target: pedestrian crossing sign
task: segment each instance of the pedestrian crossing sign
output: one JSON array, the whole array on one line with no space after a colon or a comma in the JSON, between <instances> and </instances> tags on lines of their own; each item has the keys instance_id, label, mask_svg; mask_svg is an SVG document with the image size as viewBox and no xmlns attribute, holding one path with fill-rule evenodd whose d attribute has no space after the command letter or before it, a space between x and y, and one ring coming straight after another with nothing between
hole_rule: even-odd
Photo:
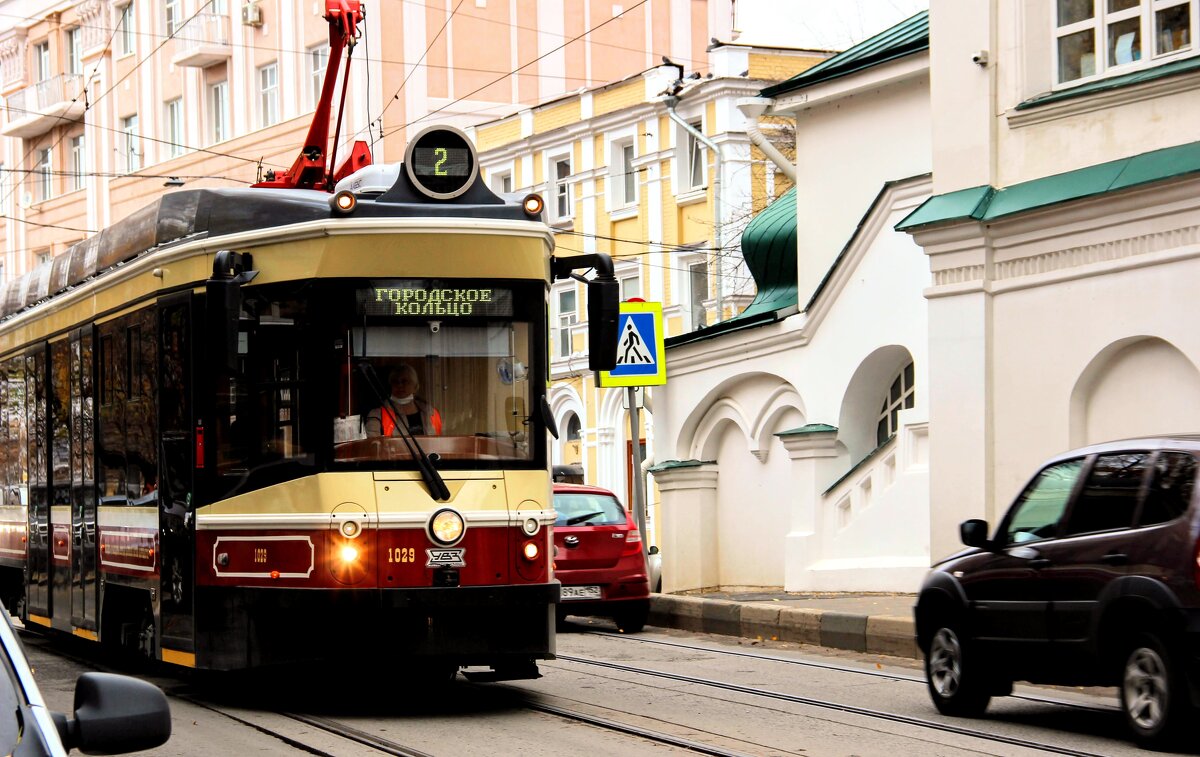
<instances>
[{"instance_id":1,"label":"pedestrian crossing sign","mask_svg":"<svg viewBox=\"0 0 1200 757\"><path fill-rule=\"evenodd\" d=\"M617 363L611 371L600 371L599 384L603 387L627 387L661 385L666 384L666 372L661 303L626 301L619 304Z\"/></svg>"}]
</instances>

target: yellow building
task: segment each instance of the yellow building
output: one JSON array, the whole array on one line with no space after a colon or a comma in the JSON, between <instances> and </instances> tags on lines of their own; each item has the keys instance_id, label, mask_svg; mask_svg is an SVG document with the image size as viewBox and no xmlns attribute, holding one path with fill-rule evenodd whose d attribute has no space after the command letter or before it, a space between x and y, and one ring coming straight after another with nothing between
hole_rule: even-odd
<instances>
[{"instance_id":1,"label":"yellow building","mask_svg":"<svg viewBox=\"0 0 1200 757\"><path fill-rule=\"evenodd\" d=\"M714 43L708 50L707 75L694 74L670 62L606 86L584 90L473 128L482 172L497 193L541 193L546 199L548 220L556 230L556 255L606 253L612 256L623 300L637 298L662 303L665 336L684 334L739 313L755 295L754 283L740 255L740 233L752 216L791 185L751 142L737 102L826 59L828 53ZM575 281L558 281L551 291L551 405L560 433L553 455L554 463L582 465L587 482L610 488L628 503L634 476L626 390L600 387L587 367L585 288ZM653 389L645 393L639 437L648 458L653 448ZM761 131L790 155L795 138L784 122L763 122ZM650 491L648 515L653 522L655 495Z\"/></svg>"}]
</instances>

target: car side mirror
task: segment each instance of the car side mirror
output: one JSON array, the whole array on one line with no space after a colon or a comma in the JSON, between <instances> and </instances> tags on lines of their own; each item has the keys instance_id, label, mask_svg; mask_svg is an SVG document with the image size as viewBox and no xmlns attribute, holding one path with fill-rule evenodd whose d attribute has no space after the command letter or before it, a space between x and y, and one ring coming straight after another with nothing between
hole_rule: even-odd
<instances>
[{"instance_id":1,"label":"car side mirror","mask_svg":"<svg viewBox=\"0 0 1200 757\"><path fill-rule=\"evenodd\" d=\"M659 554L660 550L659 550L658 546L649 546L648 553L652 555Z\"/></svg>"},{"instance_id":2,"label":"car side mirror","mask_svg":"<svg viewBox=\"0 0 1200 757\"><path fill-rule=\"evenodd\" d=\"M58 714L55 719L63 745L67 750L76 749L86 754L119 754L150 749L165 743L171 735L171 717L168 702L163 692L154 684L127 676L89 671L81 675L77 681L74 699L74 719L70 721Z\"/></svg>"},{"instance_id":3,"label":"car side mirror","mask_svg":"<svg viewBox=\"0 0 1200 757\"><path fill-rule=\"evenodd\" d=\"M985 519L971 519L963 522L960 526L960 536L961 540L966 546L980 548L985 548L989 545L988 536L988 525Z\"/></svg>"}]
</instances>

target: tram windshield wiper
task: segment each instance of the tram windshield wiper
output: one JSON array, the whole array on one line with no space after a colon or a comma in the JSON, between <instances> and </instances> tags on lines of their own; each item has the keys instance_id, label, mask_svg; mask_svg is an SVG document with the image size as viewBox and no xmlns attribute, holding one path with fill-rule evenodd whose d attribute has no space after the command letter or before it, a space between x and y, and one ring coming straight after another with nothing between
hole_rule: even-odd
<instances>
[{"instance_id":1,"label":"tram windshield wiper","mask_svg":"<svg viewBox=\"0 0 1200 757\"><path fill-rule=\"evenodd\" d=\"M413 459L417 461L419 471L433 499L446 502L451 496L448 488L434 465L434 460L422 448L409 428L395 403L391 398L369 361L362 360L357 363L357 367L367 384L380 402L381 411L390 414L393 422Z\"/></svg>"},{"instance_id":2,"label":"tram windshield wiper","mask_svg":"<svg viewBox=\"0 0 1200 757\"><path fill-rule=\"evenodd\" d=\"M565 525L569 526L573 525L577 525L597 516L605 515L603 511L595 511L571 517L566 520Z\"/></svg>"}]
</instances>

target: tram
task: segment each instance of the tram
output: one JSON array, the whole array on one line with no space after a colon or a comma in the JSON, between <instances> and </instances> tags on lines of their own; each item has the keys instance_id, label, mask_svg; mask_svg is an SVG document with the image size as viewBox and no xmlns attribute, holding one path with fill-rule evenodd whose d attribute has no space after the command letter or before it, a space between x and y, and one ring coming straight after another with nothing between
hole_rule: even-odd
<instances>
[{"instance_id":1,"label":"tram","mask_svg":"<svg viewBox=\"0 0 1200 757\"><path fill-rule=\"evenodd\" d=\"M588 284L591 367L605 370L616 362L617 284L607 255L556 257L539 197L496 196L480 179L473 145L458 129L433 126L411 140L400 165L365 165L337 180L324 173L308 187L286 185L287 174L251 188L177 190L0 288L0 600L30 628L69 634L188 668L224 671L343 659L349 649L372 663L413 661L493 680L537 677L537 661L554 657L553 511L547 436L556 432L548 404L548 290L553 277L583 278Z\"/></svg>"}]
</instances>

